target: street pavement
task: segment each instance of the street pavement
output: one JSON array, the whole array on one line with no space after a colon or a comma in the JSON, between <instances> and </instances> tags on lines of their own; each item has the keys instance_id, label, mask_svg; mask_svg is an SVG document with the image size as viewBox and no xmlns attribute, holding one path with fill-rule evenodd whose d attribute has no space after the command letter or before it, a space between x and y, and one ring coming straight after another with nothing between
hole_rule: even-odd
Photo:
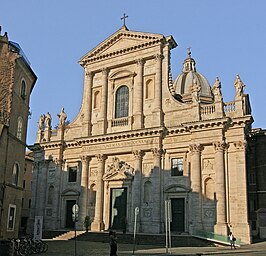
<instances>
[{"instance_id":1,"label":"street pavement","mask_svg":"<svg viewBox=\"0 0 266 256\"><path fill-rule=\"evenodd\" d=\"M239 247L235 250L231 250L230 247L177 247L173 248L166 253L166 248L158 247L151 245L136 245L133 253L133 244L118 244L118 256L126 256L139 255L137 256L158 255L190 256L211 255L227 255L231 256L235 255L244 256L250 256L254 255L261 256L263 255L266 256L266 241L258 243ZM109 243L82 241L69 240L71 241L51 241L46 240L49 246L49 248L47 252L39 255L46 256L103 256L109 256Z\"/></svg>"}]
</instances>

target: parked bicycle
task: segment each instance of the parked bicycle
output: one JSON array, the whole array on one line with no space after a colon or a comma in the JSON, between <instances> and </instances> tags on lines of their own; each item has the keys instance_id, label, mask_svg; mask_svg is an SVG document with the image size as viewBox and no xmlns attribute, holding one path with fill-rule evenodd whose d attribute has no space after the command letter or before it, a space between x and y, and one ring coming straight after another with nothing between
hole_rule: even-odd
<instances>
[{"instance_id":1,"label":"parked bicycle","mask_svg":"<svg viewBox=\"0 0 266 256\"><path fill-rule=\"evenodd\" d=\"M48 249L48 244L41 240L35 240L31 237L27 237L29 238L19 239L12 239L10 244L11 250L11 255L14 256L27 256L33 254L38 254L46 252Z\"/></svg>"}]
</instances>

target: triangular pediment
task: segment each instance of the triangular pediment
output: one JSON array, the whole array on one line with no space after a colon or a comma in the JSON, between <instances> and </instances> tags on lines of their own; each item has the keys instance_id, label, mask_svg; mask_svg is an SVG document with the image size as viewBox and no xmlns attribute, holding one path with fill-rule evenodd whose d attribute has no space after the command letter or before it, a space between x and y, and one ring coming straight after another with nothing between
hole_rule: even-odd
<instances>
[{"instance_id":1,"label":"triangular pediment","mask_svg":"<svg viewBox=\"0 0 266 256\"><path fill-rule=\"evenodd\" d=\"M148 47L153 44L159 43L163 39L165 39L164 35L158 34L130 31L126 27L122 27L121 29L116 32L93 49L85 55L80 59L81 66L85 62L94 60L98 58L103 59L103 58L115 56L127 52L137 50L141 48Z\"/></svg>"}]
</instances>

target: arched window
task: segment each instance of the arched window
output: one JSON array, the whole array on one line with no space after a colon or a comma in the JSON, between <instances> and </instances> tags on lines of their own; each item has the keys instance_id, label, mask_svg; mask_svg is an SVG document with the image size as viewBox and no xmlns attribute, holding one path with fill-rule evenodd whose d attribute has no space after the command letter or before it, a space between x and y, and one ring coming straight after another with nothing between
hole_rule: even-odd
<instances>
[{"instance_id":1,"label":"arched window","mask_svg":"<svg viewBox=\"0 0 266 256\"><path fill-rule=\"evenodd\" d=\"M23 100L25 100L26 96L26 84L24 80L22 80L21 85L20 95Z\"/></svg>"},{"instance_id":2,"label":"arched window","mask_svg":"<svg viewBox=\"0 0 266 256\"><path fill-rule=\"evenodd\" d=\"M18 185L19 173L19 168L20 170L19 165L18 163L15 163L13 167L12 180L12 184L16 186Z\"/></svg>"},{"instance_id":3,"label":"arched window","mask_svg":"<svg viewBox=\"0 0 266 256\"><path fill-rule=\"evenodd\" d=\"M99 104L100 100L99 98L100 96L100 92L99 91L95 91L94 94L94 101L93 108L96 109L94 108L99 108Z\"/></svg>"},{"instance_id":4,"label":"arched window","mask_svg":"<svg viewBox=\"0 0 266 256\"><path fill-rule=\"evenodd\" d=\"M151 200L151 196L152 190L151 192L152 188L152 183L150 181L146 181L144 184L144 204L145 202L148 206L148 204Z\"/></svg>"},{"instance_id":5,"label":"arched window","mask_svg":"<svg viewBox=\"0 0 266 256\"><path fill-rule=\"evenodd\" d=\"M212 178L207 178L205 181L205 197L212 200L214 199L214 182Z\"/></svg>"},{"instance_id":6,"label":"arched window","mask_svg":"<svg viewBox=\"0 0 266 256\"><path fill-rule=\"evenodd\" d=\"M127 86L123 85L118 89L116 93L115 106L115 118L119 118L126 117L128 116L129 102L129 91Z\"/></svg>"},{"instance_id":7,"label":"arched window","mask_svg":"<svg viewBox=\"0 0 266 256\"><path fill-rule=\"evenodd\" d=\"M48 197L47 204L52 205L53 203L54 191L54 187L52 184L49 188L48 193Z\"/></svg>"},{"instance_id":8,"label":"arched window","mask_svg":"<svg viewBox=\"0 0 266 256\"><path fill-rule=\"evenodd\" d=\"M21 117L18 118L17 129L17 138L21 140L22 139L22 135L23 121Z\"/></svg>"}]
</instances>

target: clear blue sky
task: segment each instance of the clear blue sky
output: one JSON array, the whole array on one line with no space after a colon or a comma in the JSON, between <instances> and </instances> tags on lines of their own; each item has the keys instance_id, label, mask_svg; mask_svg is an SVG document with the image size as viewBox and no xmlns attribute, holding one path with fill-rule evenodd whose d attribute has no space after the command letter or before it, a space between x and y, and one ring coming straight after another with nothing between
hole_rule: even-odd
<instances>
[{"instance_id":1,"label":"clear blue sky","mask_svg":"<svg viewBox=\"0 0 266 256\"><path fill-rule=\"evenodd\" d=\"M122 24L121 18L125 12L129 17L126 22L127 27L131 30L156 33L173 36L178 44L177 48L172 51L172 70L174 79L181 71L183 61L187 53L187 47L192 47L192 55L197 63L197 71L203 74L212 85L217 75L221 78L224 101L232 101L234 97L234 88L233 84L236 74L239 73L242 80L246 85L245 92L250 94L253 115L255 120L253 127L266 127L265 101L266 91L265 76L266 44L266 0L261 0L162 0L63 0L14 0L10 1L2 1L0 8L0 23L3 32L8 31L9 39L20 44L31 63L33 69L39 78L32 93L30 106L33 113L28 125L28 144L34 144L39 116L49 111L52 115L54 127L58 121L56 115L64 105L69 120L72 121L80 110L83 88L83 68L77 63L81 57L120 28Z\"/></svg>"}]
</instances>

